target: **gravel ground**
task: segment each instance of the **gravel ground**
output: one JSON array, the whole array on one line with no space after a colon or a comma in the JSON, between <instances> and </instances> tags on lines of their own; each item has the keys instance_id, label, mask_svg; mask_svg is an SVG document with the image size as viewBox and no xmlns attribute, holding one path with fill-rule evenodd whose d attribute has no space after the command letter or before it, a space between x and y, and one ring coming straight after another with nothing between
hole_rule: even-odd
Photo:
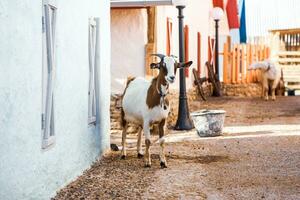
<instances>
[{"instance_id":1,"label":"gravel ground","mask_svg":"<svg viewBox=\"0 0 300 200\"><path fill-rule=\"evenodd\" d=\"M129 145L128 156L127 160L120 160L120 152L111 152L105 155L80 177L61 190L54 199L193 199L296 199L300 199L300 125L296 125L300 120L300 97L281 97L276 101L265 102L258 98L252 99L228 98L212 98L207 102L194 102L190 104L191 110L204 109L223 109L227 111L225 132L224 136L212 138L199 138L195 131L183 132L171 132L167 137L166 153L169 168L160 170L158 156L159 146L156 142L152 148L152 168L143 168L144 162L136 157L134 142ZM120 145L120 135L113 135L111 139Z\"/></svg>"}]
</instances>

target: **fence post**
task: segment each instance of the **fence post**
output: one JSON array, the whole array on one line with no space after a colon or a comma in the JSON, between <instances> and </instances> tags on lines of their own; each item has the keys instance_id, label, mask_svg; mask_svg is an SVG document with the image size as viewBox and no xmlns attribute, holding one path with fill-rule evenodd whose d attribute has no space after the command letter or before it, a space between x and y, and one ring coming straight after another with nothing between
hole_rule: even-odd
<instances>
[{"instance_id":1,"label":"fence post","mask_svg":"<svg viewBox=\"0 0 300 200\"><path fill-rule=\"evenodd\" d=\"M236 44L235 44L232 51L232 68L231 66L232 71L231 78L232 84L235 84L236 82L236 48L237 48Z\"/></svg>"},{"instance_id":2,"label":"fence post","mask_svg":"<svg viewBox=\"0 0 300 200\"><path fill-rule=\"evenodd\" d=\"M254 55L253 54L254 50L254 46L252 45L250 45L250 53L249 57L250 56L249 60L249 64L250 66L253 62L253 59ZM253 83L254 81L254 72L252 69L250 72L250 82Z\"/></svg>"},{"instance_id":3,"label":"fence post","mask_svg":"<svg viewBox=\"0 0 300 200\"><path fill-rule=\"evenodd\" d=\"M251 71L248 71L248 69L250 65L251 51L250 44L247 44L246 47L246 82L249 83L252 81Z\"/></svg>"},{"instance_id":4,"label":"fence post","mask_svg":"<svg viewBox=\"0 0 300 200\"><path fill-rule=\"evenodd\" d=\"M264 57L263 52L263 46L259 44L258 46L259 60L260 61L262 61L264 59L263 55ZM260 82L261 80L261 70L256 70L257 74L256 72L257 78L257 82Z\"/></svg>"},{"instance_id":5,"label":"fence post","mask_svg":"<svg viewBox=\"0 0 300 200\"><path fill-rule=\"evenodd\" d=\"M258 49L257 45L253 45L254 51L253 59L255 59L255 62L259 60L258 57ZM253 72L253 82L255 82L256 84L257 80L257 73L255 69ZM252 61L253 63L253 60Z\"/></svg>"},{"instance_id":6,"label":"fence post","mask_svg":"<svg viewBox=\"0 0 300 200\"><path fill-rule=\"evenodd\" d=\"M171 18L167 17L166 32L166 55L170 56L171 50L171 24L170 19Z\"/></svg>"},{"instance_id":7,"label":"fence post","mask_svg":"<svg viewBox=\"0 0 300 200\"><path fill-rule=\"evenodd\" d=\"M226 83L227 83L227 77L228 61L228 43L224 43L223 54L223 82Z\"/></svg>"},{"instance_id":8,"label":"fence post","mask_svg":"<svg viewBox=\"0 0 300 200\"><path fill-rule=\"evenodd\" d=\"M184 42L185 48L185 62L189 61L189 26L187 25L185 25L184 30L184 36L185 44ZM189 68L187 68L189 67L185 68L185 76L188 77L189 77Z\"/></svg>"},{"instance_id":9,"label":"fence post","mask_svg":"<svg viewBox=\"0 0 300 200\"><path fill-rule=\"evenodd\" d=\"M211 57L212 59L211 50L211 38L212 37L208 36L208 61L210 65ZM205 72L205 77L208 77L208 70L205 68L207 67L204 68Z\"/></svg>"},{"instance_id":10,"label":"fence post","mask_svg":"<svg viewBox=\"0 0 300 200\"><path fill-rule=\"evenodd\" d=\"M237 48L237 54L236 69L236 79L237 83L240 83L241 82L240 77L240 54L241 56L240 50L240 46L238 43Z\"/></svg>"},{"instance_id":11,"label":"fence post","mask_svg":"<svg viewBox=\"0 0 300 200\"><path fill-rule=\"evenodd\" d=\"M242 43L241 48L241 82L244 83L245 83L245 55L244 46Z\"/></svg>"},{"instance_id":12,"label":"fence post","mask_svg":"<svg viewBox=\"0 0 300 200\"><path fill-rule=\"evenodd\" d=\"M198 75L201 79L201 35L199 31L197 34L197 67Z\"/></svg>"}]
</instances>

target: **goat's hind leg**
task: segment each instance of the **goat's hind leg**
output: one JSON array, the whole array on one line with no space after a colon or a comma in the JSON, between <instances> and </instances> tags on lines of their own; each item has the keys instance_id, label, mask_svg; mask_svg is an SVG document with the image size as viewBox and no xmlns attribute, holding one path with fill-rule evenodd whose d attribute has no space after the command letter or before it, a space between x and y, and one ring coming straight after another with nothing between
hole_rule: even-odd
<instances>
[{"instance_id":1,"label":"goat's hind leg","mask_svg":"<svg viewBox=\"0 0 300 200\"><path fill-rule=\"evenodd\" d=\"M125 159L126 157L126 142L127 130L128 124L126 121L123 126L122 135L122 152L121 159Z\"/></svg>"},{"instance_id":2,"label":"goat's hind leg","mask_svg":"<svg viewBox=\"0 0 300 200\"><path fill-rule=\"evenodd\" d=\"M165 141L164 137L165 125L165 119L163 120L159 123L159 135L160 151L160 164L161 168L167 168L167 165L165 155L164 149L165 147Z\"/></svg>"},{"instance_id":3,"label":"goat's hind leg","mask_svg":"<svg viewBox=\"0 0 300 200\"><path fill-rule=\"evenodd\" d=\"M143 128L145 136L145 144L146 146L144 160L145 158L145 167L151 167L151 160L150 147L151 143L150 138L150 128L148 123L146 122L144 122Z\"/></svg>"},{"instance_id":4,"label":"goat's hind leg","mask_svg":"<svg viewBox=\"0 0 300 200\"><path fill-rule=\"evenodd\" d=\"M142 145L141 141L142 133L142 129L140 126L138 131L137 146L137 157L139 158L143 158L144 156L142 150Z\"/></svg>"},{"instance_id":5,"label":"goat's hind leg","mask_svg":"<svg viewBox=\"0 0 300 200\"><path fill-rule=\"evenodd\" d=\"M268 80L264 77L262 81L263 81L262 84L263 85L264 99L265 100L267 101L268 100L268 96L269 90Z\"/></svg>"}]
</instances>

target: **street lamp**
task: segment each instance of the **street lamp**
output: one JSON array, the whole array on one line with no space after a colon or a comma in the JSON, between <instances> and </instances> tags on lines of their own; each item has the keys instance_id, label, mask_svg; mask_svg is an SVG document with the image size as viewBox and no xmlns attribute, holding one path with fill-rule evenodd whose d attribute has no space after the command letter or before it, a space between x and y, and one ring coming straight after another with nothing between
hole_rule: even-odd
<instances>
[{"instance_id":1,"label":"street lamp","mask_svg":"<svg viewBox=\"0 0 300 200\"><path fill-rule=\"evenodd\" d=\"M220 79L219 74L219 40L218 29L219 25L218 24L219 20L223 17L224 13L222 8L218 7L214 7L212 10L211 15L215 22L215 56L215 70L216 76L218 80L217 81L221 80ZM213 95L214 96L221 96L221 94L217 91L214 90Z\"/></svg>"},{"instance_id":2,"label":"street lamp","mask_svg":"<svg viewBox=\"0 0 300 200\"><path fill-rule=\"evenodd\" d=\"M186 90L186 81L184 71L185 70L181 68L180 70L179 68L180 84L179 103L178 112L178 116L177 121L175 127L176 130L189 130L193 128L194 127L192 122L190 118L187 99ZM184 56L185 58L184 51L184 37L183 26L184 28L183 20L184 16L183 15L183 10L185 7L186 2L182 0L181 1L177 0L177 4L176 8L178 9L178 14L179 34L179 62L183 62L185 61Z\"/></svg>"}]
</instances>

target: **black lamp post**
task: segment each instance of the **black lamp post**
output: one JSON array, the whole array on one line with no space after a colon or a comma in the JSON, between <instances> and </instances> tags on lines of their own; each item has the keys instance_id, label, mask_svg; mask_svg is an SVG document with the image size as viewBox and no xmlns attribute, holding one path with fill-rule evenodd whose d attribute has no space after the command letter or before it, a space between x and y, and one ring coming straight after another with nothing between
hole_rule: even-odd
<instances>
[{"instance_id":1,"label":"black lamp post","mask_svg":"<svg viewBox=\"0 0 300 200\"><path fill-rule=\"evenodd\" d=\"M218 83L220 81L219 70L219 36L218 32L219 24L218 24L223 15L223 9L218 7L214 7L212 11L212 16L215 22L215 53L214 51L215 59L215 72L217 79ZM221 96L220 91L217 91L215 88L213 91L213 96L217 96L217 97Z\"/></svg>"},{"instance_id":2,"label":"black lamp post","mask_svg":"<svg viewBox=\"0 0 300 200\"><path fill-rule=\"evenodd\" d=\"M179 68L180 84L179 104L178 111L178 116L177 121L175 127L176 130L189 130L193 128L194 127L192 122L190 118L187 99L186 90L186 81L184 71L185 70L181 68L180 70ZM184 19L183 13L183 9L186 7L182 5L175 6L178 10L178 14L179 34L179 62L184 62L184 56L185 58L184 51L184 37L183 26L184 28L183 21L183 17Z\"/></svg>"},{"instance_id":3,"label":"black lamp post","mask_svg":"<svg viewBox=\"0 0 300 200\"><path fill-rule=\"evenodd\" d=\"M214 22L215 20L215 72L218 79L220 80L219 77L219 54L218 56L219 50L219 41L218 30L219 24L218 26L219 19L215 19Z\"/></svg>"}]
</instances>

